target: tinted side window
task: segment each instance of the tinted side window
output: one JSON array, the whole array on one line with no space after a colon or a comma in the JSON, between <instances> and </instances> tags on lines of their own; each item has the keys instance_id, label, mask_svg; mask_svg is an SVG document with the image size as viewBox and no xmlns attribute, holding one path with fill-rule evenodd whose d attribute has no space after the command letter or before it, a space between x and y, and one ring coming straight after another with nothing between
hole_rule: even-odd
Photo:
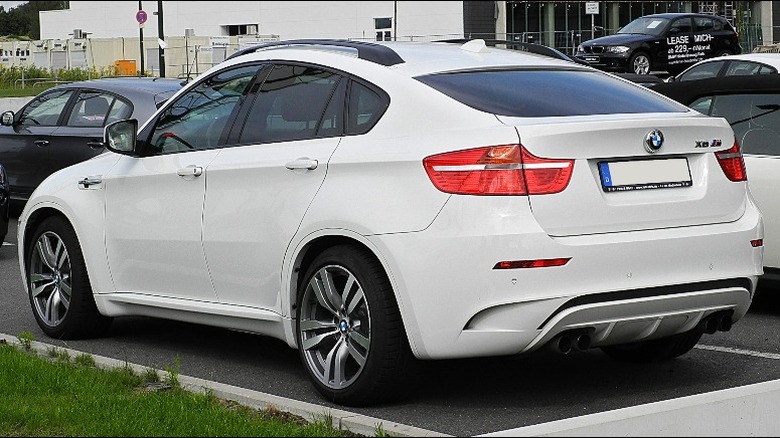
<instances>
[{"instance_id":1,"label":"tinted side window","mask_svg":"<svg viewBox=\"0 0 780 438\"><path fill-rule=\"evenodd\" d=\"M388 106L388 100L378 92L359 82L353 81L350 93L348 117L348 128L347 133L353 135L366 133L370 131L384 113Z\"/></svg>"},{"instance_id":2,"label":"tinted side window","mask_svg":"<svg viewBox=\"0 0 780 438\"><path fill-rule=\"evenodd\" d=\"M82 91L77 98L67 123L67 126L78 127L101 127L106 124L110 113L114 115L114 120L128 117L132 111L132 107L129 103L122 100L113 95L95 91ZM118 118L115 116L123 116Z\"/></svg>"},{"instance_id":3,"label":"tinted side window","mask_svg":"<svg viewBox=\"0 0 780 438\"><path fill-rule=\"evenodd\" d=\"M240 144L256 144L299 140L315 138L335 89L342 79L341 75L314 66L276 65L260 88L251 107L239 138ZM327 117L336 117L333 113Z\"/></svg>"},{"instance_id":4,"label":"tinted side window","mask_svg":"<svg viewBox=\"0 0 780 438\"><path fill-rule=\"evenodd\" d=\"M441 74L418 77L418 80L451 97L475 109L502 116L523 117L575 116L581 115L664 112L687 112L687 107L659 97L644 87L622 81L601 72L576 70L558 71L530 70L488 71Z\"/></svg>"},{"instance_id":5,"label":"tinted side window","mask_svg":"<svg viewBox=\"0 0 780 438\"><path fill-rule=\"evenodd\" d=\"M689 33L692 31L691 18L681 18L674 21L671 26L670 31L673 33Z\"/></svg>"},{"instance_id":6,"label":"tinted side window","mask_svg":"<svg viewBox=\"0 0 780 438\"><path fill-rule=\"evenodd\" d=\"M736 136L742 146L743 153L780 156L780 95L768 94L733 94L713 97L711 115L723 117L727 119L734 130Z\"/></svg>"},{"instance_id":7,"label":"tinted side window","mask_svg":"<svg viewBox=\"0 0 780 438\"><path fill-rule=\"evenodd\" d=\"M222 72L198 84L182 95L173 103L165 109L158 120L151 138L149 154L163 154L194 150L210 149L219 146L222 135L231 116L238 109L241 99L258 70L260 66L252 65L237 68Z\"/></svg>"},{"instance_id":8,"label":"tinted side window","mask_svg":"<svg viewBox=\"0 0 780 438\"><path fill-rule=\"evenodd\" d=\"M711 31L715 30L715 26L716 20L711 18L703 17L696 17L694 19L696 27L696 31L698 32Z\"/></svg>"},{"instance_id":9,"label":"tinted side window","mask_svg":"<svg viewBox=\"0 0 780 438\"><path fill-rule=\"evenodd\" d=\"M724 65L726 61L715 61L711 62L706 62L692 67L678 77L678 81L686 81L703 79L716 77Z\"/></svg>"},{"instance_id":10,"label":"tinted side window","mask_svg":"<svg viewBox=\"0 0 780 438\"><path fill-rule=\"evenodd\" d=\"M23 111L20 116L19 121L22 125L49 126L56 126L61 115L68 101L73 93L73 90L61 90L44 94L34 99Z\"/></svg>"},{"instance_id":11,"label":"tinted side window","mask_svg":"<svg viewBox=\"0 0 780 438\"><path fill-rule=\"evenodd\" d=\"M770 74L775 73L778 71L772 67L753 62L736 60L731 62L724 76L740 76L764 74Z\"/></svg>"}]
</instances>

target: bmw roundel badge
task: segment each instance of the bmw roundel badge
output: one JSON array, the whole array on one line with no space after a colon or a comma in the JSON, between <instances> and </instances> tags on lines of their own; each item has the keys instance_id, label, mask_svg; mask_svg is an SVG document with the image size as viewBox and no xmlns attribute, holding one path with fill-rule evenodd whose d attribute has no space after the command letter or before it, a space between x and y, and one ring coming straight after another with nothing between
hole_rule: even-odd
<instances>
[{"instance_id":1,"label":"bmw roundel badge","mask_svg":"<svg viewBox=\"0 0 780 438\"><path fill-rule=\"evenodd\" d=\"M656 129L647 134L645 141L645 148L647 152L653 154L659 151L663 147L664 141L664 136L661 131Z\"/></svg>"}]
</instances>

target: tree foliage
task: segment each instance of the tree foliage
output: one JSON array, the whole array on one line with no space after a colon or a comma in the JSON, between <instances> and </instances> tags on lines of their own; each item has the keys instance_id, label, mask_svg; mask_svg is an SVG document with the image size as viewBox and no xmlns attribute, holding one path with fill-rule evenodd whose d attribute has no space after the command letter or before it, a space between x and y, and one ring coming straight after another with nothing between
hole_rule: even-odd
<instances>
[{"instance_id":1,"label":"tree foliage","mask_svg":"<svg viewBox=\"0 0 780 438\"><path fill-rule=\"evenodd\" d=\"M29 2L7 10L0 5L0 36L6 36L36 40L40 38L40 30L39 11L60 10L68 8L68 1L27 1Z\"/></svg>"}]
</instances>

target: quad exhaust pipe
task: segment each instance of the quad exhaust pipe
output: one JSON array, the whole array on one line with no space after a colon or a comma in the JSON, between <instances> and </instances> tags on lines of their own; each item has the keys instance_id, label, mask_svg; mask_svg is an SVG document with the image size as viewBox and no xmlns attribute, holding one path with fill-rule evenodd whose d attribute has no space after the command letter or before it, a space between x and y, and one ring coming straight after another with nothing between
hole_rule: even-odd
<instances>
[{"instance_id":1,"label":"quad exhaust pipe","mask_svg":"<svg viewBox=\"0 0 780 438\"><path fill-rule=\"evenodd\" d=\"M717 312L704 318L699 324L699 329L708 334L714 334L719 331L729 331L733 325L732 311L725 311L723 312Z\"/></svg>"},{"instance_id":2,"label":"quad exhaust pipe","mask_svg":"<svg viewBox=\"0 0 780 438\"><path fill-rule=\"evenodd\" d=\"M591 348L591 338L588 330L572 330L557 335L548 345L555 351L562 354L568 354L573 351L585 351Z\"/></svg>"}]
</instances>

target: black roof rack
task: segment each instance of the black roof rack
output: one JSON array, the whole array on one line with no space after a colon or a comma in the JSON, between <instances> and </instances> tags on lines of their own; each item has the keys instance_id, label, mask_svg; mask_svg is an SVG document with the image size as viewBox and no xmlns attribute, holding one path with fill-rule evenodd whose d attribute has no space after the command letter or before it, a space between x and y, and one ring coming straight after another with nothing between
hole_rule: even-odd
<instances>
[{"instance_id":1,"label":"black roof rack","mask_svg":"<svg viewBox=\"0 0 780 438\"><path fill-rule=\"evenodd\" d=\"M531 53L542 55L574 62L583 65L590 65L585 61L568 55L556 49L539 44L508 40L490 39L483 39L483 40L487 46L505 45L509 49L524 51ZM475 39L464 38L459 39L450 39L435 41L438 42L464 44Z\"/></svg>"},{"instance_id":2,"label":"black roof rack","mask_svg":"<svg viewBox=\"0 0 780 438\"><path fill-rule=\"evenodd\" d=\"M357 52L358 58L377 63L381 65L390 66L405 62L395 51L386 46L368 42L344 40L332 39L302 39L296 40L279 41L264 43L237 51L225 60L228 60L261 50L270 48L294 46L314 46L322 48L335 48L352 49Z\"/></svg>"}]
</instances>

